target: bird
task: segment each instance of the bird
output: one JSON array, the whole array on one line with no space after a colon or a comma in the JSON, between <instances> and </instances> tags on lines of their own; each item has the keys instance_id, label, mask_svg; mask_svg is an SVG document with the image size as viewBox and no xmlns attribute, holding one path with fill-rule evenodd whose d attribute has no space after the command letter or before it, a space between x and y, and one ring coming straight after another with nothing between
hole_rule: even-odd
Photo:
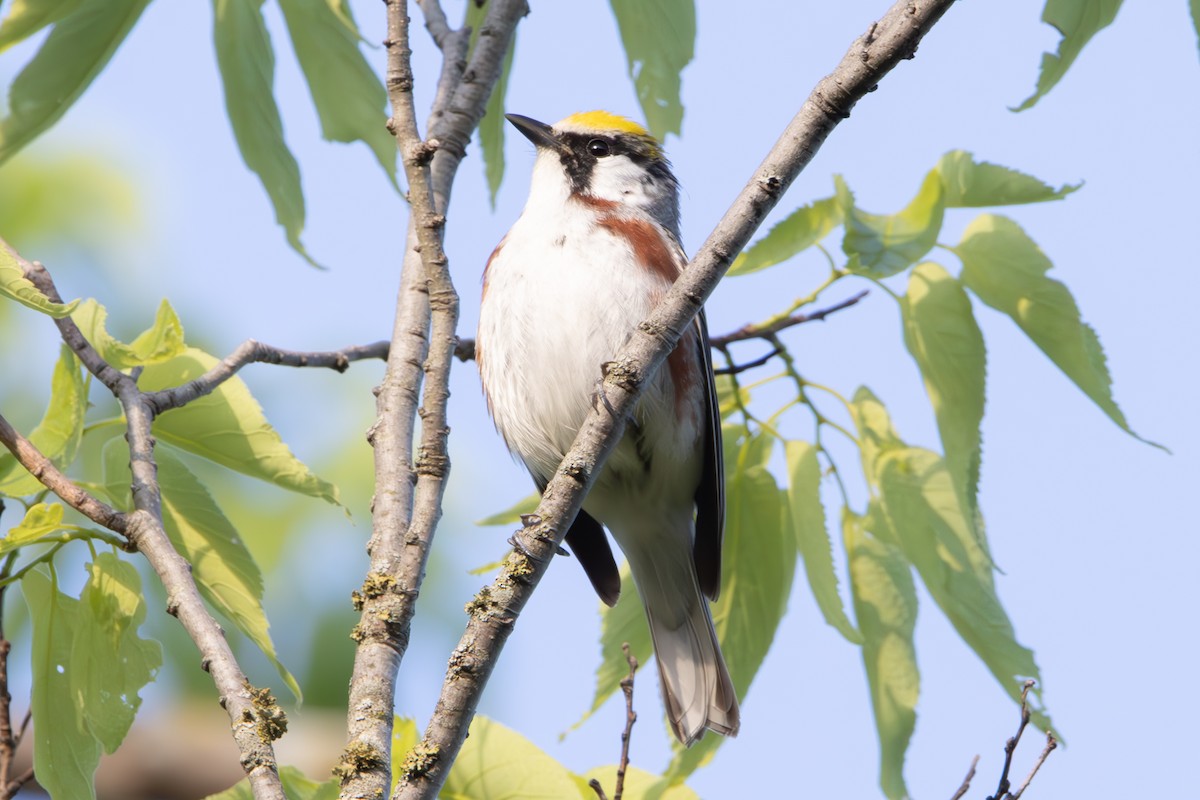
<instances>
[{"instance_id":1,"label":"bird","mask_svg":"<svg viewBox=\"0 0 1200 800\"><path fill-rule=\"evenodd\" d=\"M688 262L680 242L679 186L661 144L640 124L603 110L571 115L552 126L514 113L505 116L537 149L528 199L522 213L491 254L485 268L475 353L489 410L501 436L544 492L590 411L606 365L662 298ZM708 730L735 737L741 724L738 700L713 624L709 603L719 595L724 517L724 490L720 417L705 318L702 310L639 399L622 437L595 480L564 539L604 604L615 605L622 579L603 527L608 528L627 560L651 633L667 718L677 740L689 747Z\"/></svg>"}]
</instances>

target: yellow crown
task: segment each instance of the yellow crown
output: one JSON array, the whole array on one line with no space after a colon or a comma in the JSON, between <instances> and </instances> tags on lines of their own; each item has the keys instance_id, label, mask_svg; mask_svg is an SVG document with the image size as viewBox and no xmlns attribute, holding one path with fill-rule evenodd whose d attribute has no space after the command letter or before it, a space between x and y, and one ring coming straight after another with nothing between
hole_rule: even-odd
<instances>
[{"instance_id":1,"label":"yellow crown","mask_svg":"<svg viewBox=\"0 0 1200 800\"><path fill-rule=\"evenodd\" d=\"M572 129L580 131L597 131L632 134L641 137L653 138L643 126L625 117L601 110L583 112L572 115L559 122L555 127L561 129Z\"/></svg>"}]
</instances>

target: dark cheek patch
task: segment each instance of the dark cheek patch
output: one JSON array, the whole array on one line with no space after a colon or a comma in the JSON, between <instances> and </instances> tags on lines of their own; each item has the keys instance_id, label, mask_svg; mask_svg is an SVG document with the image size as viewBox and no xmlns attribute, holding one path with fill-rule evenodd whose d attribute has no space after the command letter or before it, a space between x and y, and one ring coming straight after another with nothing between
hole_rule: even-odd
<instances>
[{"instance_id":1,"label":"dark cheek patch","mask_svg":"<svg viewBox=\"0 0 1200 800\"><path fill-rule=\"evenodd\" d=\"M561 153L560 160L571 183L572 193L579 194L586 192L591 176L594 160L583 158L573 151Z\"/></svg>"}]
</instances>

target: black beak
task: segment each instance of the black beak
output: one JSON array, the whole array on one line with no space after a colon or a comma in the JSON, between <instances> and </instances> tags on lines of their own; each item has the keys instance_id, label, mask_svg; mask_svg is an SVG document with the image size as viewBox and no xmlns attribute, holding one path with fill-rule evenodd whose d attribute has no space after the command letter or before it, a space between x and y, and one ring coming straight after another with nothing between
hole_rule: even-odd
<instances>
[{"instance_id":1,"label":"black beak","mask_svg":"<svg viewBox=\"0 0 1200 800\"><path fill-rule=\"evenodd\" d=\"M555 136L550 126L531 118L516 114L505 114L506 119L511 123L538 148L549 148L555 150L561 150L563 145Z\"/></svg>"}]
</instances>

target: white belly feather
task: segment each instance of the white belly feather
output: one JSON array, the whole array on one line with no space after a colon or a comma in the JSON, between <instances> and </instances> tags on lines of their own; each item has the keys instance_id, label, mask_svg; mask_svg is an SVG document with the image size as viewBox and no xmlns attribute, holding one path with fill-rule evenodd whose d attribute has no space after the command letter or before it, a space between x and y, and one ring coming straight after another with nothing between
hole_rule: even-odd
<instances>
[{"instance_id":1,"label":"white belly feather","mask_svg":"<svg viewBox=\"0 0 1200 800\"><path fill-rule=\"evenodd\" d=\"M509 446L540 479L552 477L588 412L602 373L602 364L612 359L633 328L647 316L668 285L664 279L638 266L629 243L596 225L589 209L563 208L555 224L534 228L525 216L516 223L488 268L478 334L482 376L497 427ZM664 368L655 376L634 413L643 441L639 444L628 430L597 483L600 495L616 483L641 487L648 494L678 495L678 490L694 491L698 474L699 408L678 418L672 384ZM654 453L650 465L644 456Z\"/></svg>"}]
</instances>

